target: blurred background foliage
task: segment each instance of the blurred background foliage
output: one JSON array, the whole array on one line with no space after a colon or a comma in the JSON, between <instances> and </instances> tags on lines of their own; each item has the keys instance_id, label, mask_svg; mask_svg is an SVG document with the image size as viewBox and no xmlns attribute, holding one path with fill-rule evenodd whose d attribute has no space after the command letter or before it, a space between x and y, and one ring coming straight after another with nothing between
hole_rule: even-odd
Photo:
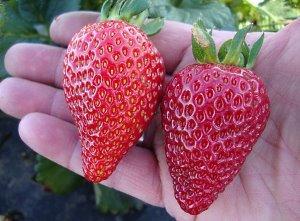
<instances>
[{"instance_id":1,"label":"blurred background foliage","mask_svg":"<svg viewBox=\"0 0 300 221\"><path fill-rule=\"evenodd\" d=\"M213 28L231 30L242 27L250 23L254 23L254 30L272 31L276 31L296 18L300 15L300 0L204 0L151 0L152 4L151 11L165 17L170 20L174 20L192 24L200 17L208 28ZM3 58L6 51L12 44L23 41L30 42L51 43L48 31L49 26L54 17L64 12L79 10L90 10L99 11L104 0L6 0L8 1L0 0L0 77L4 78L7 74L3 65Z\"/></svg>"},{"instance_id":2,"label":"blurred background foliage","mask_svg":"<svg viewBox=\"0 0 300 221\"><path fill-rule=\"evenodd\" d=\"M207 27L228 30L234 30L250 23L254 23L254 30L259 31L276 31L285 26L300 15L300 0L189 0L151 0L151 13L158 14L170 20L174 20L192 24L199 18L203 20ZM0 81L8 76L3 63L4 56L8 48L12 45L18 42L35 42L53 44L50 39L48 30L51 23L54 18L64 12L80 10L90 10L99 11L103 2L103 0L8 0L0 0ZM44 188L58 194L68 194L85 182L82 178L50 161L38 155L35 169L36 173L35 178L36 182L42 184ZM126 195L100 185L94 185L95 201L97 208L103 213L123 214L133 209L139 209L143 207L141 202ZM0 146L9 136L9 132L0 134ZM2 121L9 117L0 112L0 118Z\"/></svg>"},{"instance_id":3,"label":"blurred background foliage","mask_svg":"<svg viewBox=\"0 0 300 221\"><path fill-rule=\"evenodd\" d=\"M300 0L222 0L231 10L235 17L237 26L242 27L253 22L255 30L260 31L276 31L289 23L300 15Z\"/></svg>"}]
</instances>

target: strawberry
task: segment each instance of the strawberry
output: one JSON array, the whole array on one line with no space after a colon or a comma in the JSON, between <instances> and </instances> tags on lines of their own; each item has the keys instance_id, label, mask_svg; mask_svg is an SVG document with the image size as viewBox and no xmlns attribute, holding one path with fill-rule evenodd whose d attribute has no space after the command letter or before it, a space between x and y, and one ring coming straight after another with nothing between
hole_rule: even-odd
<instances>
[{"instance_id":1,"label":"strawberry","mask_svg":"<svg viewBox=\"0 0 300 221\"><path fill-rule=\"evenodd\" d=\"M126 153L139 139L155 112L160 99L165 70L162 57L158 51L148 38L145 32L137 26L143 25L148 34L155 34L162 27L162 20L158 18L144 24L143 23L148 13L148 0L137 0L129 1L119 0L117 1L106 1L102 8L101 21L84 27L72 38L67 50L64 61L64 75L63 86L67 103L79 132L80 141L82 148L83 169L86 179L95 183L107 179L115 169L119 162Z\"/></svg>"},{"instance_id":2,"label":"strawberry","mask_svg":"<svg viewBox=\"0 0 300 221\"><path fill-rule=\"evenodd\" d=\"M212 38L206 31L202 23L198 22L194 25L192 43L194 55L199 63L190 65L175 74L173 80L168 84L161 108L162 112L162 123L165 134L165 145L166 157L170 173L173 181L175 197L182 209L188 213L196 215L207 209L239 172L247 156L264 130L270 113L269 100L263 81L250 69L262 45L263 36L256 42L250 51L244 39L251 26L240 30L233 39L226 42L221 47L217 57L215 45Z\"/></svg>"}]
</instances>

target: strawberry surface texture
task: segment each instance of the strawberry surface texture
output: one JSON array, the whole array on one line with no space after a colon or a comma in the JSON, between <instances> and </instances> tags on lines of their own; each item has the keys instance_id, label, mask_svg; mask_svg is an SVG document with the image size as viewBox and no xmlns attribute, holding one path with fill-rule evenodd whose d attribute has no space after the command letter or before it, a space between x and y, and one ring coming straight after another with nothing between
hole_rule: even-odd
<instances>
[{"instance_id":1,"label":"strawberry surface texture","mask_svg":"<svg viewBox=\"0 0 300 221\"><path fill-rule=\"evenodd\" d=\"M83 170L86 178L92 182L99 182L108 178L115 169L118 163L127 152L139 139L155 112L162 92L163 79L165 70L162 58L155 46L150 42L146 34L137 27L124 21L118 20L105 20L85 27L73 37L68 47L64 61L64 75L63 86L67 103L79 132L80 141L82 148Z\"/></svg>"},{"instance_id":2,"label":"strawberry surface texture","mask_svg":"<svg viewBox=\"0 0 300 221\"><path fill-rule=\"evenodd\" d=\"M195 64L187 67L175 75L167 87L162 106L162 121L165 134L165 148L167 161L174 186L175 197L182 209L191 214L195 215L207 209L217 197L232 180L239 171L246 158L263 131L270 113L269 101L265 87L261 79L249 69L219 64Z\"/></svg>"}]
</instances>

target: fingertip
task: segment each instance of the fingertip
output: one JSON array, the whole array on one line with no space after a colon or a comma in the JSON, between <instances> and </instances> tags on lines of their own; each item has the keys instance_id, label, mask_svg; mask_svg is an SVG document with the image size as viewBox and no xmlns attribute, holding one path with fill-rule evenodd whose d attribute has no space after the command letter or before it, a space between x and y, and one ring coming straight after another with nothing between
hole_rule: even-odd
<instances>
[{"instance_id":1,"label":"fingertip","mask_svg":"<svg viewBox=\"0 0 300 221\"><path fill-rule=\"evenodd\" d=\"M99 16L99 14L95 12L79 11L81 12L68 12L60 15L54 19L50 26L50 36L52 40L58 44L63 45L67 45L75 33L77 33L81 28L90 23L94 23L97 19Z\"/></svg>"},{"instance_id":2,"label":"fingertip","mask_svg":"<svg viewBox=\"0 0 300 221\"><path fill-rule=\"evenodd\" d=\"M15 109L12 107L15 107L16 103L14 103L16 94L14 90L13 89L15 85L14 84L14 79L12 78L5 78L0 84L0 108L4 113L18 117L16 114Z\"/></svg>"},{"instance_id":3,"label":"fingertip","mask_svg":"<svg viewBox=\"0 0 300 221\"><path fill-rule=\"evenodd\" d=\"M10 73L13 71L11 69L12 65L12 51L15 49L12 47L16 46L14 45L8 49L4 57L4 66L7 72Z\"/></svg>"},{"instance_id":4,"label":"fingertip","mask_svg":"<svg viewBox=\"0 0 300 221\"><path fill-rule=\"evenodd\" d=\"M51 22L49 30L49 34L51 39L55 42L60 43L58 42L60 38L59 36L61 31L61 29L60 31L61 27L61 22L62 24L61 20L65 18L63 17L68 15L65 15L69 13L66 13L55 17L53 21Z\"/></svg>"},{"instance_id":5,"label":"fingertip","mask_svg":"<svg viewBox=\"0 0 300 221\"><path fill-rule=\"evenodd\" d=\"M29 145L29 142L31 138L29 132L32 131L32 127L31 129L32 124L30 123L36 114L37 113L32 113L25 115L21 120L18 127L18 132L21 138L25 144Z\"/></svg>"},{"instance_id":6,"label":"fingertip","mask_svg":"<svg viewBox=\"0 0 300 221\"><path fill-rule=\"evenodd\" d=\"M23 117L19 123L18 130L20 137L27 146L37 153L65 167L80 175L83 175L82 167L81 162L81 151L79 143L77 143L77 138L75 130L71 124L65 122L45 114L39 113L30 113Z\"/></svg>"},{"instance_id":7,"label":"fingertip","mask_svg":"<svg viewBox=\"0 0 300 221\"><path fill-rule=\"evenodd\" d=\"M48 116L47 115L40 113L33 112L35 113L30 113L21 118L21 120L18 127L18 130L20 137L24 143L30 147L30 148L39 153L39 149L38 149L41 143L45 143L46 145L44 146L48 146L51 141L47 138L54 138L49 135L45 134L45 131L41 130L47 121L47 117L46 119L44 118ZM44 148L46 147L41 147Z\"/></svg>"},{"instance_id":8,"label":"fingertip","mask_svg":"<svg viewBox=\"0 0 300 221\"><path fill-rule=\"evenodd\" d=\"M82 167L82 156L81 152L82 152L80 144L79 140L75 148L74 149L73 153L72 153L70 158L69 163L66 167L72 171L73 171L79 175L82 176L84 176L84 173Z\"/></svg>"},{"instance_id":9,"label":"fingertip","mask_svg":"<svg viewBox=\"0 0 300 221\"><path fill-rule=\"evenodd\" d=\"M0 82L0 110L4 111L5 113L4 107L5 109L5 102L6 102L4 98L7 96L5 96L6 94L6 87L7 81L9 78L5 79Z\"/></svg>"},{"instance_id":10,"label":"fingertip","mask_svg":"<svg viewBox=\"0 0 300 221\"><path fill-rule=\"evenodd\" d=\"M21 61L19 59L15 59L15 58L20 56L17 56L21 53L23 48L26 47L26 43L17 43L9 48L6 53L4 59L4 64L5 68L9 74L13 75L18 71L19 67L18 63Z\"/></svg>"},{"instance_id":11,"label":"fingertip","mask_svg":"<svg viewBox=\"0 0 300 221\"><path fill-rule=\"evenodd\" d=\"M45 64L50 64L51 60L55 64L57 63L57 59L59 59L63 49L57 47L51 46L47 46L42 44L34 43L17 43L8 49L7 53L5 54L4 63L5 67L7 71L10 75L19 77L30 78L34 75L40 75L44 76L44 73L47 72L50 67L55 66L51 64L52 66L45 68ZM35 72L39 72L38 74Z\"/></svg>"}]
</instances>

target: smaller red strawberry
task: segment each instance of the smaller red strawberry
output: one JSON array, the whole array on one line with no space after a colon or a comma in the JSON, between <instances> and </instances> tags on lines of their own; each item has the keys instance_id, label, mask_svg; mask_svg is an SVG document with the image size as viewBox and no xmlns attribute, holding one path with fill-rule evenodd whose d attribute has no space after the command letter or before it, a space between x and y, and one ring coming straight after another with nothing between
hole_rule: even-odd
<instances>
[{"instance_id":1,"label":"smaller red strawberry","mask_svg":"<svg viewBox=\"0 0 300 221\"><path fill-rule=\"evenodd\" d=\"M188 213L196 215L207 209L239 172L247 156L262 133L266 125L270 113L269 106L269 99L263 81L250 69L253 65L263 42L263 34L250 50L245 42L245 37L250 28L250 26L239 31L232 40L225 42L220 49L217 57L216 49L213 39L206 31L202 23L198 22L194 27L192 43L194 56L200 64L190 65L177 73L167 87L162 106L162 122L165 134L165 148L167 161L174 186L175 197L182 209Z\"/></svg>"}]
</instances>

